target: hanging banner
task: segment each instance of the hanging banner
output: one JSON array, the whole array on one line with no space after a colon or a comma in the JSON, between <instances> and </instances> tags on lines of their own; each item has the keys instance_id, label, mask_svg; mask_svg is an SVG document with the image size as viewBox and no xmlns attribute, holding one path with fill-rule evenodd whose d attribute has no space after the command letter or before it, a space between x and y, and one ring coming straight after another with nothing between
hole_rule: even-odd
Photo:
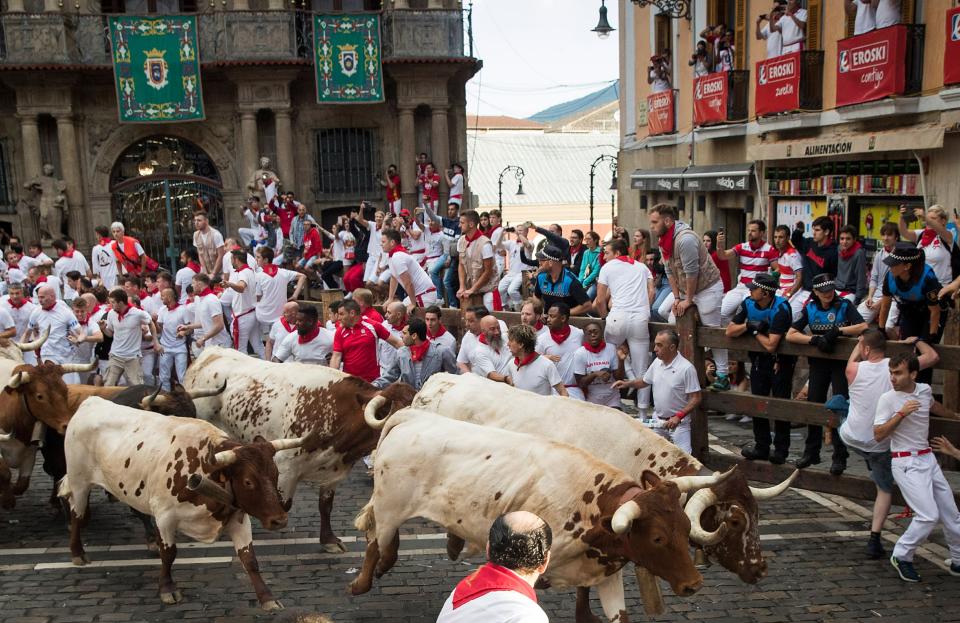
<instances>
[{"instance_id":1,"label":"hanging banner","mask_svg":"<svg viewBox=\"0 0 960 623\"><path fill-rule=\"evenodd\" d=\"M728 81L728 75L726 71L714 73L694 79L694 118L696 126L727 121Z\"/></svg>"},{"instance_id":2,"label":"hanging banner","mask_svg":"<svg viewBox=\"0 0 960 623\"><path fill-rule=\"evenodd\" d=\"M652 136L662 134L670 133L675 131L674 98L674 94L672 90L667 90L662 92L653 94L647 97L648 107L648 134Z\"/></svg>"},{"instance_id":3,"label":"hanging banner","mask_svg":"<svg viewBox=\"0 0 960 623\"><path fill-rule=\"evenodd\" d=\"M317 99L319 103L377 103L384 102L380 30L380 19L378 15L314 15L314 41Z\"/></svg>"},{"instance_id":4,"label":"hanging banner","mask_svg":"<svg viewBox=\"0 0 960 623\"><path fill-rule=\"evenodd\" d=\"M204 113L200 72L196 16L172 15L163 17L109 16L109 26L120 123L150 123L204 120Z\"/></svg>"},{"instance_id":5,"label":"hanging banner","mask_svg":"<svg viewBox=\"0 0 960 623\"><path fill-rule=\"evenodd\" d=\"M799 96L801 75L801 56L799 52L795 52L756 63L756 115L760 116L796 110L800 108L800 100Z\"/></svg>"},{"instance_id":6,"label":"hanging banner","mask_svg":"<svg viewBox=\"0 0 960 623\"><path fill-rule=\"evenodd\" d=\"M944 85L960 83L960 65L957 61L960 56L960 6L946 12L946 31L944 62Z\"/></svg>"},{"instance_id":7,"label":"hanging banner","mask_svg":"<svg viewBox=\"0 0 960 623\"><path fill-rule=\"evenodd\" d=\"M904 92L905 82L906 27L902 25L896 25L838 41L837 80L837 107L872 101Z\"/></svg>"}]
</instances>

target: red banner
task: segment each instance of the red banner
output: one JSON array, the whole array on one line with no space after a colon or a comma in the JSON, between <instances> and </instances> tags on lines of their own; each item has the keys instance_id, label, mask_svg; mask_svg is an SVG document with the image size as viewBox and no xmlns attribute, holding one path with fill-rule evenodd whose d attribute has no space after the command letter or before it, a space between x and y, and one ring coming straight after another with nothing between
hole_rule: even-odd
<instances>
[{"instance_id":1,"label":"red banner","mask_svg":"<svg viewBox=\"0 0 960 623\"><path fill-rule=\"evenodd\" d=\"M662 134L675 132L674 100L674 94L672 90L662 91L648 96L648 134L652 136Z\"/></svg>"},{"instance_id":2,"label":"red banner","mask_svg":"<svg viewBox=\"0 0 960 623\"><path fill-rule=\"evenodd\" d=\"M902 25L896 25L838 41L837 82L837 106L843 106L876 100L904 92L905 84L906 28Z\"/></svg>"},{"instance_id":3,"label":"red banner","mask_svg":"<svg viewBox=\"0 0 960 623\"><path fill-rule=\"evenodd\" d=\"M800 90L801 71L800 52L795 52L756 63L756 115L761 116L795 110L799 108L800 102L799 94Z\"/></svg>"},{"instance_id":4,"label":"red banner","mask_svg":"<svg viewBox=\"0 0 960 623\"><path fill-rule=\"evenodd\" d=\"M694 119L696 125L700 125L727 121L728 81L728 72L718 72L694 79Z\"/></svg>"},{"instance_id":5,"label":"red banner","mask_svg":"<svg viewBox=\"0 0 960 623\"><path fill-rule=\"evenodd\" d=\"M960 65L957 61L960 56L960 6L947 12L946 17L946 30L944 65L944 85L960 83Z\"/></svg>"}]
</instances>

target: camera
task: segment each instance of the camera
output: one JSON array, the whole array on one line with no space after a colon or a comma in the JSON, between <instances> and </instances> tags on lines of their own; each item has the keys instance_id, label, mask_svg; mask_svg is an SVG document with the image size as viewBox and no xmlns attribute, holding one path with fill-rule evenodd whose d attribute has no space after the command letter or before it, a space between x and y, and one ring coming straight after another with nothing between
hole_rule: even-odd
<instances>
[{"instance_id":1,"label":"camera","mask_svg":"<svg viewBox=\"0 0 960 623\"><path fill-rule=\"evenodd\" d=\"M506 233L514 233L516 232L516 228L514 227L508 227L504 229L505 234Z\"/></svg>"}]
</instances>

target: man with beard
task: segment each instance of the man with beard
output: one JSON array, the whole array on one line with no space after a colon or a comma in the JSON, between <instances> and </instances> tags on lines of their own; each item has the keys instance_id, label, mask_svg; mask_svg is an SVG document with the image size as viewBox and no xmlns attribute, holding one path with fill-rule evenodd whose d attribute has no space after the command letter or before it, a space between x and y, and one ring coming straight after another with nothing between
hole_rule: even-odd
<instances>
[{"instance_id":1,"label":"man with beard","mask_svg":"<svg viewBox=\"0 0 960 623\"><path fill-rule=\"evenodd\" d=\"M291 301L283 305L280 318L276 321L272 325L267 339L265 343L265 352L264 359L267 361L272 361L274 352L284 340L289 335L296 331L296 322L299 309L298 303Z\"/></svg>"},{"instance_id":2,"label":"man with beard","mask_svg":"<svg viewBox=\"0 0 960 623\"><path fill-rule=\"evenodd\" d=\"M24 335L27 330L30 316L37 307L30 299L25 296L25 290L23 284L13 283L8 286L8 294L0 298L0 308L8 312L13 320L15 328L14 336L18 339ZM24 363L36 364L36 355L34 351L23 352Z\"/></svg>"},{"instance_id":3,"label":"man with beard","mask_svg":"<svg viewBox=\"0 0 960 623\"><path fill-rule=\"evenodd\" d=\"M543 302L539 299L535 297L531 297L523 302L520 313L520 323L530 326L534 329L537 338L549 331L549 329L543 321Z\"/></svg>"},{"instance_id":4,"label":"man with beard","mask_svg":"<svg viewBox=\"0 0 960 623\"><path fill-rule=\"evenodd\" d=\"M433 374L444 372L452 374L459 374L453 352L441 344L427 339L427 324L419 318L411 318L402 331L403 347L397 350L393 363L373 384L382 389L397 381L406 383L419 390Z\"/></svg>"},{"instance_id":5,"label":"man with beard","mask_svg":"<svg viewBox=\"0 0 960 623\"><path fill-rule=\"evenodd\" d=\"M273 361L278 362L292 361L302 363L320 365L326 365L333 348L333 335L319 324L317 311L315 307L303 304L299 306L297 314L296 333L290 333L278 346L273 356Z\"/></svg>"},{"instance_id":6,"label":"man with beard","mask_svg":"<svg viewBox=\"0 0 960 623\"><path fill-rule=\"evenodd\" d=\"M511 353L503 338L498 320L493 315L488 315L480 320L481 333L478 338L475 348L475 357L472 367L472 372L480 376L499 382L508 382Z\"/></svg>"}]
</instances>

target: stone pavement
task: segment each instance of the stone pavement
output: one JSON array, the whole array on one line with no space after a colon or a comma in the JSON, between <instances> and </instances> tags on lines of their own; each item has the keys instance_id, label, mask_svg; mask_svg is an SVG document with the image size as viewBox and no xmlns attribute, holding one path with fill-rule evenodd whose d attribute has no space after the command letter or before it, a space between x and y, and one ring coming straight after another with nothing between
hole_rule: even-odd
<instances>
[{"instance_id":1,"label":"stone pavement","mask_svg":"<svg viewBox=\"0 0 960 623\"><path fill-rule=\"evenodd\" d=\"M256 527L256 550L266 580L288 610L276 616L260 612L246 576L226 540L210 545L181 542L174 573L186 600L177 606L162 606L157 595L158 561L145 550L141 526L122 505L109 503L101 491L92 494L93 515L85 536L92 565L81 569L70 565L67 526L50 518L45 506L51 483L38 466L30 492L18 500L17 510L0 514L0 621L24 623L91 621L171 621L192 620L231 623L282 621L292 612L320 612L340 621L432 622L453 585L481 561L453 562L446 559L443 530L424 521L411 521L402 531L401 556L396 566L366 595L350 598L344 588L354 578L361 559L364 539L352 528L352 519L371 492L371 482L358 467L338 490L333 523L349 550L345 555L321 554L317 541L316 489L308 485L300 487L288 527L274 534ZM758 586L747 586L717 565L704 572L705 587L692 598L677 598L664 589L667 612L656 621L786 622L791 621L960 621L960 579L949 576L943 564L946 553L939 529L916 563L924 582L912 585L901 582L887 561L868 561L863 554L870 511L863 502L793 490L761 507L761 533L770 573ZM539 596L552 621L573 622L574 592L546 591ZM750 437L749 429L712 417L711 429L719 444L732 449ZM634 621L645 620L631 569L626 580L628 608ZM599 603L594 599L593 612L601 614Z\"/></svg>"}]
</instances>

